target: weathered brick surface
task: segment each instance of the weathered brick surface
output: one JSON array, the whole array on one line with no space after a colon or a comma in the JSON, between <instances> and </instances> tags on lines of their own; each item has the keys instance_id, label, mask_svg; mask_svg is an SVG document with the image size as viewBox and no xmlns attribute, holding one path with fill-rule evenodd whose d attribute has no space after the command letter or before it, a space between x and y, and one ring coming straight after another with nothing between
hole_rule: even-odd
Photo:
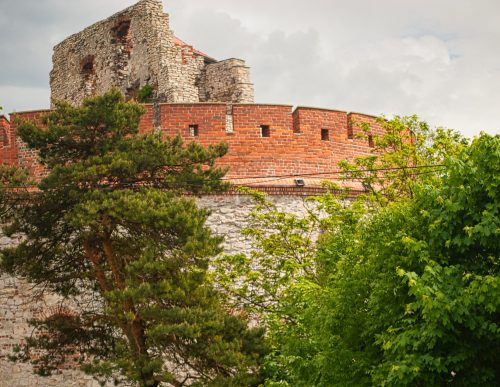
<instances>
[{"instance_id":1,"label":"weathered brick surface","mask_svg":"<svg viewBox=\"0 0 500 387\"><path fill-rule=\"evenodd\" d=\"M33 149L29 149L27 145L20 138L16 136L17 128L21 121L31 121L43 128L42 121L43 116L47 114L50 110L41 110L39 111L33 111L11 114L11 130L14 137L15 135L15 141L14 143L17 149L16 153L17 157L17 165L27 169L33 177L39 179L46 175L47 172L45 167L39 163L38 154Z\"/></svg>"},{"instance_id":2,"label":"weathered brick surface","mask_svg":"<svg viewBox=\"0 0 500 387\"><path fill-rule=\"evenodd\" d=\"M372 116L333 110L299 107L292 111L292 107L287 105L203 103L180 103L174 104L145 105L146 113L142 116L139 127L141 133L148 133L156 129L169 136L181 135L186 142L194 141L207 145L223 142L229 144L229 153L217 163L229 167L228 178L239 179L262 177L274 178L283 175L299 175L328 178L328 173L336 170L339 161L370 153L370 144L366 138L357 138L360 133L359 122L368 122L371 126L371 134L378 135L383 131ZM28 149L22 141L14 137L19 120L31 120L37 122L48 111L23 112L14 114L9 130L11 140L8 148L0 148L1 162L12 163L17 160L18 164L29 169L35 177L42 177L46 171L37 161L36 153ZM269 137L262 137L261 126L269 127ZM198 136L193 136L189 128L194 125L198 126ZM322 138L322 130L328 130L328 139ZM232 121L229 131L228 120Z\"/></svg>"},{"instance_id":3,"label":"weathered brick surface","mask_svg":"<svg viewBox=\"0 0 500 387\"><path fill-rule=\"evenodd\" d=\"M321 109L300 107L293 111L291 106L282 105L232 104L232 130L228 132L226 123L227 107L222 104L160 104L160 128L168 136L179 134L187 141L195 141L205 145L213 144L223 141L229 145L229 152L218 164L230 166L228 177L239 178L259 176L266 177L288 174L304 174L325 173L336 170L339 160L350 159L356 156L369 153L370 148L367 140L349 139L350 115L345 112ZM198 125L199 133L197 137L190 136L189 125ZM261 137L261 129L263 125L268 126L270 131L270 137ZM375 119L370 116L356 114L356 118L374 123ZM329 140L322 140L321 129L329 130Z\"/></svg>"},{"instance_id":4,"label":"weathered brick surface","mask_svg":"<svg viewBox=\"0 0 500 387\"><path fill-rule=\"evenodd\" d=\"M17 151L16 140L9 121L4 115L0 115L0 164L4 164L13 165L17 164Z\"/></svg>"}]
</instances>

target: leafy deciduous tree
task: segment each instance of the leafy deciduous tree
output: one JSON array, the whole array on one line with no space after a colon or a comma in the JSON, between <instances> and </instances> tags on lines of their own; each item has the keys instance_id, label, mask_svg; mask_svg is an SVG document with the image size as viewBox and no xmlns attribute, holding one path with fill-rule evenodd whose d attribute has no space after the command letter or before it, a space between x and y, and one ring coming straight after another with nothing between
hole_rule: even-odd
<instances>
[{"instance_id":1,"label":"leafy deciduous tree","mask_svg":"<svg viewBox=\"0 0 500 387\"><path fill-rule=\"evenodd\" d=\"M349 205L342 196L331 193L317 199L322 218L310 212L308 217L301 218L278 211L270 204L258 206L247 234L255 236L256 250L250 257L237 256L225 261L227 265L216 276L226 288L234 304L245 305L258 313L267 329L272 349L265 362L268 386L459 385L497 385L500 379L496 363L499 357L500 339L499 215L499 193L500 137L484 135L469 144L450 131L427 132L427 126L410 118L387 122L387 135L374 141L386 152L358 159L353 164L343 163L347 177L358 179L370 185L370 190ZM316 246L307 235L319 224L324 232ZM421 137L409 137L408 122L415 128L422 128ZM432 172L411 167L436 164L444 166ZM302 244L309 247L304 251L299 248Z\"/></svg>"}]
</instances>

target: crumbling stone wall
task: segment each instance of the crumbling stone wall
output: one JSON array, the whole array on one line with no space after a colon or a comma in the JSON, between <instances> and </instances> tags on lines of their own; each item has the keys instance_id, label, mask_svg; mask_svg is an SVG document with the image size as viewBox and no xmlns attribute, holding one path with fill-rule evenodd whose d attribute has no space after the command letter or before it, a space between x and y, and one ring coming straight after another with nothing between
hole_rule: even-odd
<instances>
[{"instance_id":1,"label":"crumbling stone wall","mask_svg":"<svg viewBox=\"0 0 500 387\"><path fill-rule=\"evenodd\" d=\"M34 374L31 364L11 363L8 358L15 346L20 344L24 337L30 336L31 330L28 320L50 314L57 304L57 297L49 294L37 295L33 292L33 287L27 281L5 275L0 275L0 387L98 387L99 385L93 378L75 369L64 369L61 374L45 378ZM8 238L3 235L0 228L0 248L8 247L19 242L19 238Z\"/></svg>"},{"instance_id":2,"label":"crumbling stone wall","mask_svg":"<svg viewBox=\"0 0 500 387\"><path fill-rule=\"evenodd\" d=\"M200 79L200 102L208 102L213 101L239 103L237 101L252 101L254 93L253 85L250 81L250 70L242 60L234 58L207 65L203 70Z\"/></svg>"},{"instance_id":3,"label":"crumbling stone wall","mask_svg":"<svg viewBox=\"0 0 500 387\"><path fill-rule=\"evenodd\" d=\"M169 15L163 12L162 0L141 0L136 4L69 37L54 48L53 61L53 68L50 75L51 95L52 100L65 100L77 105L86 97L106 92L116 86L128 98L135 98L139 89L148 83L154 90L153 99L160 102L194 102L207 101L218 102L220 97L225 101L248 103L253 102L253 87L250 82L249 70L244 66L244 61L231 59L220 63L178 39L169 28ZM222 79L222 83L217 83L215 79Z\"/></svg>"}]
</instances>

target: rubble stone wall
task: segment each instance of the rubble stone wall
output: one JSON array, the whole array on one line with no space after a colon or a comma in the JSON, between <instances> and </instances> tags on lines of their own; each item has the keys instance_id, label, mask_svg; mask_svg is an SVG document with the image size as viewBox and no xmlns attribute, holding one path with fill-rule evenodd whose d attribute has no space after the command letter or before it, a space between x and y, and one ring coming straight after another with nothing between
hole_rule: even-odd
<instances>
[{"instance_id":1,"label":"rubble stone wall","mask_svg":"<svg viewBox=\"0 0 500 387\"><path fill-rule=\"evenodd\" d=\"M12 363L8 358L15 346L20 344L24 338L31 334L31 329L27 321L31 319L49 315L56 306L58 298L51 294L38 295L33 291L33 287L27 281L0 274L0 387L98 387L99 383L78 370L70 369L62 370L61 374L48 377L41 377L35 374L31 365L19 363ZM19 242L19 238L8 238L3 235L0 228L0 249L14 245Z\"/></svg>"},{"instance_id":2,"label":"rubble stone wall","mask_svg":"<svg viewBox=\"0 0 500 387\"><path fill-rule=\"evenodd\" d=\"M234 103L243 102L253 103L254 88L250 80L250 69L245 64L245 62L239 59L230 59L207 65L202 72L200 80L200 102L207 102L214 101Z\"/></svg>"},{"instance_id":3,"label":"rubble stone wall","mask_svg":"<svg viewBox=\"0 0 500 387\"><path fill-rule=\"evenodd\" d=\"M42 297L36 297L31 285L26 281L5 275L0 275L0 387L98 387L98 383L88 376L78 370L66 369L60 374L46 378L35 375L30 364L11 363L8 358L15 345L20 343L24 337L29 336L31 332L28 320L43 316L48 316L57 304L57 297L46 294ZM225 237L223 246L226 253L248 252L251 248L251 241L241 234L241 230L246 226L249 213L253 207L253 203L250 197L239 195L212 195L197 199L199 205L204 208L210 209L212 213L208 220L208 224L216 235L220 235ZM274 196L270 198L275 202L278 208L299 214L305 214L306 208L303 197L295 196ZM4 248L18 243L18 238L8 238L2 235L0 229L0 248Z\"/></svg>"},{"instance_id":4,"label":"rubble stone wall","mask_svg":"<svg viewBox=\"0 0 500 387\"><path fill-rule=\"evenodd\" d=\"M163 3L159 0L141 0L136 4L69 37L55 47L53 55L53 68L50 75L51 95L52 100L65 100L76 105L80 104L85 97L101 94L116 86L129 99L137 97L138 90L147 84L152 85L154 92L153 99L163 102L199 102L201 92L204 101L217 101L218 96L222 94L234 102L253 102L253 87L250 83L249 71L242 60L230 60L242 68L237 68L235 64L230 65L229 73L225 76L226 61L222 61L224 70L212 70L210 63L216 62L175 37L169 26L169 15L163 12ZM222 75L229 80L226 90L220 90L207 100L206 92L214 82L212 76ZM205 68L209 69L210 76L205 76ZM204 82L209 82L210 86L206 86Z\"/></svg>"}]
</instances>

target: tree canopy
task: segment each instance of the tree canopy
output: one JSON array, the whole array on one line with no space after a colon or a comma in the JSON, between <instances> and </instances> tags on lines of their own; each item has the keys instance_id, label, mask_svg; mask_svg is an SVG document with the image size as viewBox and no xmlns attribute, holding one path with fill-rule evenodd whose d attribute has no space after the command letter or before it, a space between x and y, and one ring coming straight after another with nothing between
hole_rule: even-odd
<instances>
[{"instance_id":1,"label":"tree canopy","mask_svg":"<svg viewBox=\"0 0 500 387\"><path fill-rule=\"evenodd\" d=\"M9 221L7 232L25 236L19 246L1 251L0 269L12 275L22 276L41 289L60 295L59 311L43 318L30 321L35 331L19 349L15 358L35 364L38 373L46 375L58 370L70 356L85 370L101 380L127 380L143 386L158 386L162 381L174 385L250 386L258 383L259 377L256 366L264 349L261 329L249 329L246 320L220 305L218 293L206 275L209 259L220 252L221 239L212 235L205 222L209 213L197 207L192 195L226 188L221 178L226 171L214 165L216 159L227 152L225 144L205 148L195 143L184 144L180 137L164 138L159 134L138 135L138 123L144 108L134 103L126 103L116 90L102 96L88 99L78 108L62 102L43 119L44 129L31 122L21 123L18 132L23 141L38 152L41 161L50 171L23 206L18 206Z\"/></svg>"},{"instance_id":2,"label":"tree canopy","mask_svg":"<svg viewBox=\"0 0 500 387\"><path fill-rule=\"evenodd\" d=\"M368 183L366 193L350 201L340 187L330 184L331 192L308 201L308 216L302 217L281 211L261 195L257 195L257 205L246 233L253 237L255 247L249 256L239 255L223 258L214 274L227 290L228 302L249 308L258 315L266 328L271 348L264 365L268 386L331 386L498 385L500 378L497 365L500 353L500 302L499 193L500 137L483 134L470 143L448 130L432 131L414 117L385 121L386 134L374 141L383 152L359 158L351 163L342 163L346 177ZM408 124L417 129L413 134L407 131ZM315 231L322 234L316 239L310 237Z\"/></svg>"}]
</instances>

